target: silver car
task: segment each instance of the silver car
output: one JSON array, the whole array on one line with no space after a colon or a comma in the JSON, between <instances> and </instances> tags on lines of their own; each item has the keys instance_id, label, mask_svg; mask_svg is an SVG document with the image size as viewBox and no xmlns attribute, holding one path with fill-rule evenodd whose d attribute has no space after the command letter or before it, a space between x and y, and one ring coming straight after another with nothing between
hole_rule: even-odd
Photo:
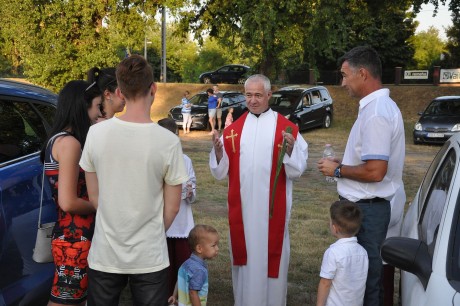
<instances>
[{"instance_id":1,"label":"silver car","mask_svg":"<svg viewBox=\"0 0 460 306\"><path fill-rule=\"evenodd\" d=\"M401 237L388 238L382 245L381 253L384 260L388 263L401 269L400 298L403 306L454 305L460 305L460 167L460 134L454 134L442 147L431 164L419 189L404 218Z\"/></svg>"}]
</instances>

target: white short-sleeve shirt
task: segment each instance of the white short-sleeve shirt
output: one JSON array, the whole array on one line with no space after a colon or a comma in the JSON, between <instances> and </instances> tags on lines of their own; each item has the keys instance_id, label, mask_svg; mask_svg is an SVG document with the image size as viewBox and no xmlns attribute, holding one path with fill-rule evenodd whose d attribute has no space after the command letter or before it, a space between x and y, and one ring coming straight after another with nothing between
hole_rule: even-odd
<instances>
[{"instance_id":1,"label":"white short-sleeve shirt","mask_svg":"<svg viewBox=\"0 0 460 306\"><path fill-rule=\"evenodd\" d=\"M364 248L358 244L356 236L349 238L342 238L337 241L328 248L324 254L320 273L320 277L327 279L331 279L332 283L329 294L327 299L326 306L334 305L338 306L342 305L347 306L353 305L358 306L363 304L368 268L368 255Z\"/></svg>"},{"instance_id":2,"label":"white short-sleeve shirt","mask_svg":"<svg viewBox=\"0 0 460 306\"><path fill-rule=\"evenodd\" d=\"M388 89L380 89L372 93L360 100L358 117L353 126L349 136L342 162L345 165L353 166L362 164L368 160L383 160L388 161L387 172L382 182L366 183L344 178L338 179L337 188L339 195L351 201L356 201L362 199L368 199L378 197L390 200L393 196L398 188L403 185L402 178L402 173L405 155L405 143L404 126L401 113L395 102L390 98Z\"/></svg>"}]
</instances>

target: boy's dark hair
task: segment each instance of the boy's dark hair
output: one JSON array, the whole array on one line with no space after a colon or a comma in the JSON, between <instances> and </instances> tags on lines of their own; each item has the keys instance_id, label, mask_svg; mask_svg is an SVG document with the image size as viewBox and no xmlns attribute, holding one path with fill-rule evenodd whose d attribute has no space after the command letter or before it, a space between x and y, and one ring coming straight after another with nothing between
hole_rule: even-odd
<instances>
[{"instance_id":1,"label":"boy's dark hair","mask_svg":"<svg viewBox=\"0 0 460 306\"><path fill-rule=\"evenodd\" d=\"M209 93L213 94L214 92L215 91L211 88L209 88L205 91L208 93Z\"/></svg>"},{"instance_id":2,"label":"boy's dark hair","mask_svg":"<svg viewBox=\"0 0 460 306\"><path fill-rule=\"evenodd\" d=\"M198 224L190 231L188 239L189 245L193 252L194 251L195 251L198 244L202 242L204 234L211 233L215 234L219 235L218 234L217 230L213 227L208 225Z\"/></svg>"},{"instance_id":3,"label":"boy's dark hair","mask_svg":"<svg viewBox=\"0 0 460 306\"><path fill-rule=\"evenodd\" d=\"M170 131L175 134L177 134L178 128L178 127L174 120L170 118L163 118L158 121L158 124L164 128L168 129Z\"/></svg>"},{"instance_id":4,"label":"boy's dark hair","mask_svg":"<svg viewBox=\"0 0 460 306\"><path fill-rule=\"evenodd\" d=\"M128 99L132 99L137 97L146 95L149 91L152 84L154 83L153 78L153 69L143 57L139 55L131 55L130 57L126 58L118 64L116 71L118 86L124 96Z\"/></svg>"},{"instance_id":5,"label":"boy's dark hair","mask_svg":"<svg viewBox=\"0 0 460 306\"><path fill-rule=\"evenodd\" d=\"M362 212L360 208L356 203L346 200L341 200L333 203L330 208L330 212L331 222L335 225L339 227L340 233L344 235L353 236L357 234L360 228L362 219Z\"/></svg>"},{"instance_id":6,"label":"boy's dark hair","mask_svg":"<svg viewBox=\"0 0 460 306\"><path fill-rule=\"evenodd\" d=\"M380 58L376 50L369 46L358 46L349 51L342 56L338 61L338 65L339 69L346 60L350 67L355 69L364 68L375 78L380 80L382 75L382 66Z\"/></svg>"}]
</instances>

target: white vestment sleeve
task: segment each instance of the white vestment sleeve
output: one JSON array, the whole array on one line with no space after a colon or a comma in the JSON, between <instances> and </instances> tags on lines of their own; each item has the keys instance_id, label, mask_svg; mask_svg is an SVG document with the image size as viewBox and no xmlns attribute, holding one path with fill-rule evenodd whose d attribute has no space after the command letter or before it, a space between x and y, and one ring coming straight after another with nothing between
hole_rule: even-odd
<instances>
[{"instance_id":1,"label":"white vestment sleeve","mask_svg":"<svg viewBox=\"0 0 460 306\"><path fill-rule=\"evenodd\" d=\"M210 153L209 164L211 173L216 179L221 180L227 177L229 166L229 160L225 150L224 144L223 146L223 156L219 163L217 163L217 159L215 153L214 146L212 149ZM223 138L221 136L220 141L222 142Z\"/></svg>"},{"instance_id":2,"label":"white vestment sleeve","mask_svg":"<svg viewBox=\"0 0 460 306\"><path fill-rule=\"evenodd\" d=\"M308 153L308 145L299 132L297 137L290 158L287 153L284 157L283 161L285 168L286 175L290 180L295 179L300 177L306 169L307 165Z\"/></svg>"}]
</instances>

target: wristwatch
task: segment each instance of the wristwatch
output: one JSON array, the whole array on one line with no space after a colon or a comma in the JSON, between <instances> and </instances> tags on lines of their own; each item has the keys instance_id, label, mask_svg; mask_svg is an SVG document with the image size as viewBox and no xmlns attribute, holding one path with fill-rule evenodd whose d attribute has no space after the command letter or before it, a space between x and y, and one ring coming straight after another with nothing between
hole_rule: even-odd
<instances>
[{"instance_id":1,"label":"wristwatch","mask_svg":"<svg viewBox=\"0 0 460 306\"><path fill-rule=\"evenodd\" d=\"M339 178L341 178L342 177L341 172L341 168L343 165L344 164L339 164L339 166L337 166L337 167L334 171L334 177Z\"/></svg>"}]
</instances>

